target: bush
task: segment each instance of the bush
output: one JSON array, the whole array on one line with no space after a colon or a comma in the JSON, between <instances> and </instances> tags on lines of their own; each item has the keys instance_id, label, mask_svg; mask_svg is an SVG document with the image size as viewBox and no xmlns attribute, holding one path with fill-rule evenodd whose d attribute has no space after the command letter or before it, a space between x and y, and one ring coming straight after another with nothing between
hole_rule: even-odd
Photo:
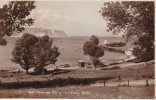
<instances>
[{"instance_id":1,"label":"bush","mask_svg":"<svg viewBox=\"0 0 156 100\"><path fill-rule=\"evenodd\" d=\"M69 64L65 64L64 67L67 68L65 67L70 67L70 65Z\"/></svg>"},{"instance_id":2,"label":"bush","mask_svg":"<svg viewBox=\"0 0 156 100\"><path fill-rule=\"evenodd\" d=\"M117 70L121 67L117 66L112 67L111 69Z\"/></svg>"},{"instance_id":3,"label":"bush","mask_svg":"<svg viewBox=\"0 0 156 100\"><path fill-rule=\"evenodd\" d=\"M105 67L104 63L102 62L100 62L99 65L101 67Z\"/></svg>"},{"instance_id":4,"label":"bush","mask_svg":"<svg viewBox=\"0 0 156 100\"><path fill-rule=\"evenodd\" d=\"M91 62L87 62L87 65L91 65Z\"/></svg>"},{"instance_id":5,"label":"bush","mask_svg":"<svg viewBox=\"0 0 156 100\"><path fill-rule=\"evenodd\" d=\"M45 68L42 69L34 68L34 71L38 74L42 74L42 72L46 73L47 71L47 69Z\"/></svg>"}]
</instances>

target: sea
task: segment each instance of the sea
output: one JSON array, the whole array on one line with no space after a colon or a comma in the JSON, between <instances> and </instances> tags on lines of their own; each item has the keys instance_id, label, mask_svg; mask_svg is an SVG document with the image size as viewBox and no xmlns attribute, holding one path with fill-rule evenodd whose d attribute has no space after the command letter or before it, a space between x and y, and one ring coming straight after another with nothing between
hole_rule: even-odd
<instances>
[{"instance_id":1,"label":"sea","mask_svg":"<svg viewBox=\"0 0 156 100\"><path fill-rule=\"evenodd\" d=\"M52 67L59 66L66 64L68 64L72 67L73 66L78 66L78 61L80 60L87 61L85 62L90 61L89 56L83 54L83 52L82 48L84 43L89 40L90 37L78 36L73 36L69 37L55 37L51 39L53 39L53 43L52 46L56 46L60 49L59 50L61 53L56 62L55 65L48 65ZM6 46L0 46L0 70L11 69L20 69L21 67L20 65L16 64L11 61L12 57L12 55L11 53L14 47L16 42L19 38L20 37L7 37L6 39L8 43ZM106 51L104 51L104 56L99 59L103 62L107 62L117 60L124 59L128 56L125 54L117 53ZM121 37L98 37L99 39L100 44L104 43L105 40L109 41L108 42L108 43L115 42L122 42L125 40ZM129 46L126 47L129 48Z\"/></svg>"}]
</instances>

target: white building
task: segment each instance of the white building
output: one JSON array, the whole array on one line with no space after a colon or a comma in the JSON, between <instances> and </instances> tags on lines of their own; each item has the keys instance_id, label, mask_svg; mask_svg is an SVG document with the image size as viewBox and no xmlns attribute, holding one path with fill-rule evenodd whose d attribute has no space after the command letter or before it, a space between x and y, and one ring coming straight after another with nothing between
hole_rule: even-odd
<instances>
[{"instance_id":1,"label":"white building","mask_svg":"<svg viewBox=\"0 0 156 100\"><path fill-rule=\"evenodd\" d=\"M132 50L133 52L133 48L129 48L128 50L125 50L125 54L128 56L132 56L133 55Z\"/></svg>"}]
</instances>

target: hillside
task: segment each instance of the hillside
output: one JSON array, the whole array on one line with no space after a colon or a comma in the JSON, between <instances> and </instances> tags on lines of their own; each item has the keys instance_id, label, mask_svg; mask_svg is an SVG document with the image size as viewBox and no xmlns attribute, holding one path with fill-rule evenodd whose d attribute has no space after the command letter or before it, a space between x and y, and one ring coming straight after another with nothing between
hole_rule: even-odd
<instances>
[{"instance_id":1,"label":"hillside","mask_svg":"<svg viewBox=\"0 0 156 100\"><path fill-rule=\"evenodd\" d=\"M28 33L33 34L37 36L42 36L47 35L51 37L67 37L66 33L64 31L58 30L54 30L39 28L24 28L26 29L22 32L20 33L16 33L12 36L15 37L21 37L24 33Z\"/></svg>"}]
</instances>

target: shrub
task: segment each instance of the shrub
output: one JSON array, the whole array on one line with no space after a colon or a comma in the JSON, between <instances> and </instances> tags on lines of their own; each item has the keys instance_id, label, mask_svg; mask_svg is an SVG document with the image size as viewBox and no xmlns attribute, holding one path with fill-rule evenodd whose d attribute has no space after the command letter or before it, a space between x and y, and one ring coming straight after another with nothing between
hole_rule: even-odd
<instances>
[{"instance_id":1,"label":"shrub","mask_svg":"<svg viewBox=\"0 0 156 100\"><path fill-rule=\"evenodd\" d=\"M65 64L64 67L70 67L70 65L69 64Z\"/></svg>"}]
</instances>

